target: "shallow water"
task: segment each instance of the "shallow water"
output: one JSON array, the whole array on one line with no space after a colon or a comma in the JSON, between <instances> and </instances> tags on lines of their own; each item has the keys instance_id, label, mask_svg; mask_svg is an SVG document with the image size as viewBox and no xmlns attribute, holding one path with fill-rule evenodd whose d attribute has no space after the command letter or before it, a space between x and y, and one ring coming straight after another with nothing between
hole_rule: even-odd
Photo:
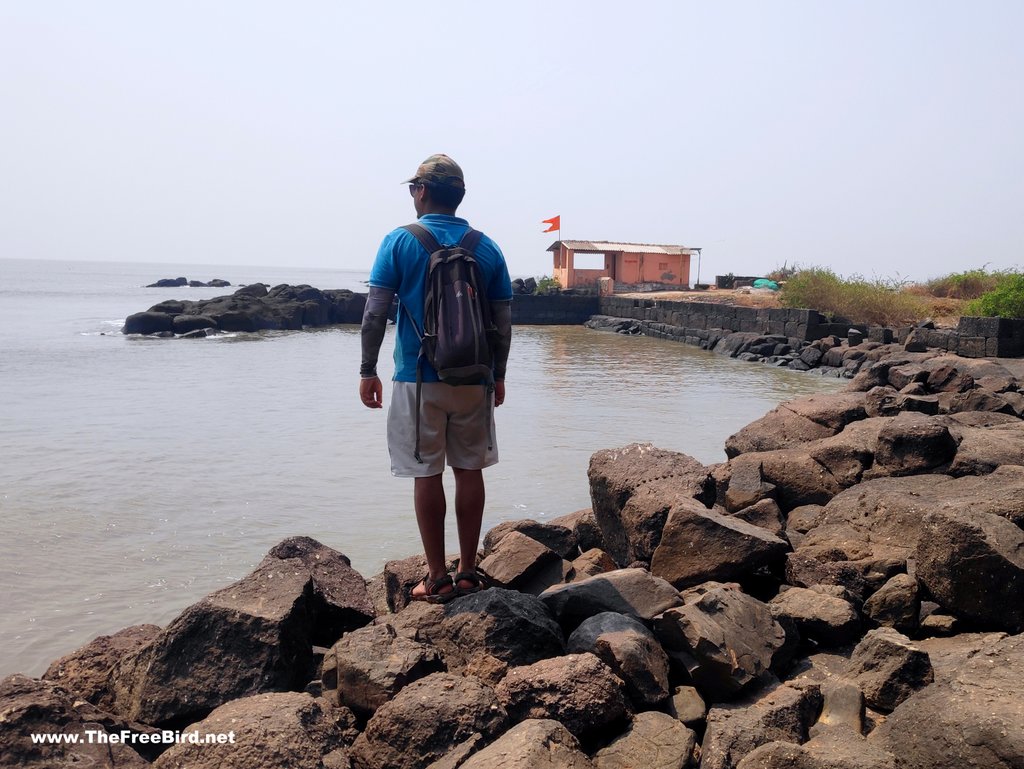
<instances>
[{"instance_id":1,"label":"shallow water","mask_svg":"<svg viewBox=\"0 0 1024 769\"><path fill-rule=\"evenodd\" d=\"M355 326L189 340L129 338L117 332L124 317L164 299L213 297L226 289L140 289L161 277L304 283L326 288L361 288L361 273L319 270L1 261L0 266L0 446L0 581L4 594L0 619L0 672L42 673L48 662L99 635L142 622L166 623L196 599L246 574L276 542L291 535L309 535L345 553L366 577L378 572L385 561L420 551L411 508L411 482L390 477L382 411L363 408L357 399L359 335ZM486 473L488 497L485 527L522 516L543 520L590 506L586 466L593 451L642 441L689 454L706 463L722 461L725 437L786 399L842 387L837 380L744 363L671 342L591 331L580 327L516 327L504 405L495 413L502 461ZM382 354L381 376L390 376L390 357Z\"/></svg>"}]
</instances>

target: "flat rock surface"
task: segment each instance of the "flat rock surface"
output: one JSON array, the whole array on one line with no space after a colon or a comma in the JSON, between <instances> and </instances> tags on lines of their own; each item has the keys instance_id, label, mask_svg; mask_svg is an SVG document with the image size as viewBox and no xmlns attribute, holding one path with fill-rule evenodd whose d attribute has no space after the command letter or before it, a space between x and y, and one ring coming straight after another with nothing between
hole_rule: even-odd
<instances>
[{"instance_id":1,"label":"flat rock surface","mask_svg":"<svg viewBox=\"0 0 1024 769\"><path fill-rule=\"evenodd\" d=\"M336 722L336 717L317 700L305 693L283 692L257 695L232 701L218 708L200 722L189 727L186 731L198 733L204 741L207 735L225 735L231 741L208 744L179 743L173 746L159 757L153 765L156 769L276 769L285 766L296 769L321 769L324 756L347 745L346 732Z\"/></svg>"},{"instance_id":2,"label":"flat rock surface","mask_svg":"<svg viewBox=\"0 0 1024 769\"><path fill-rule=\"evenodd\" d=\"M660 712L648 711L637 714L625 732L593 756L596 769L632 769L637 766L646 769L679 769L689 763L695 744L695 733L673 717Z\"/></svg>"},{"instance_id":3,"label":"flat rock surface","mask_svg":"<svg viewBox=\"0 0 1024 769\"><path fill-rule=\"evenodd\" d=\"M464 763L460 765L460 769L594 769L594 765L585 753L581 752L578 741L560 722L549 719L528 719L513 727L493 743L472 756Z\"/></svg>"},{"instance_id":4,"label":"flat rock surface","mask_svg":"<svg viewBox=\"0 0 1024 769\"><path fill-rule=\"evenodd\" d=\"M1024 703L1020 683L1024 678L1024 636L1016 635L984 647L968 659L959 674L952 681L939 681L906 699L869 738L896 756L900 769L930 769L941 766L974 767L989 769L1020 769L1024 764Z\"/></svg>"}]
</instances>

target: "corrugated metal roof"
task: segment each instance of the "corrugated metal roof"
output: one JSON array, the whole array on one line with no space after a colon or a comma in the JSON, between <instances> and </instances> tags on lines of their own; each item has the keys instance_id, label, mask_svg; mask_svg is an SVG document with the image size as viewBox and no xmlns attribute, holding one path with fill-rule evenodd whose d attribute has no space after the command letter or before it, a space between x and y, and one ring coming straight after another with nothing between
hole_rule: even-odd
<instances>
[{"instance_id":1,"label":"corrugated metal roof","mask_svg":"<svg viewBox=\"0 0 1024 769\"><path fill-rule=\"evenodd\" d=\"M677 245L626 243L600 241L563 240L552 244L547 250L553 252L558 250L559 244L563 244L568 248L577 252L609 252L666 254L679 255L696 253L696 249Z\"/></svg>"}]
</instances>

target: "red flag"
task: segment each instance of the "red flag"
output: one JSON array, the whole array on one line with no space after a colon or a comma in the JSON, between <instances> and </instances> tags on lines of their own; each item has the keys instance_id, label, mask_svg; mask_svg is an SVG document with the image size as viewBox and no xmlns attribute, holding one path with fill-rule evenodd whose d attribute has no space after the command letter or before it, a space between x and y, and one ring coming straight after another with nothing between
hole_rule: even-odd
<instances>
[{"instance_id":1,"label":"red flag","mask_svg":"<svg viewBox=\"0 0 1024 769\"><path fill-rule=\"evenodd\" d=\"M560 230L560 215L551 218L543 221L542 223L551 225L545 230L542 232L549 232L557 230Z\"/></svg>"}]
</instances>

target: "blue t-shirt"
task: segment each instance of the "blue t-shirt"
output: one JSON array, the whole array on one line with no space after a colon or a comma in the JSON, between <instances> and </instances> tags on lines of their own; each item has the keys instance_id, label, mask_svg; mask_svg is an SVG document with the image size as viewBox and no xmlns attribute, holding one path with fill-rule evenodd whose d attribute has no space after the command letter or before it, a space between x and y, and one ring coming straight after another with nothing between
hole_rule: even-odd
<instances>
[{"instance_id":1,"label":"blue t-shirt","mask_svg":"<svg viewBox=\"0 0 1024 769\"><path fill-rule=\"evenodd\" d=\"M414 236L405 229L397 228L385 237L380 247L370 274L369 285L396 291L400 304L397 317L397 333L394 356L395 362L395 381L414 382L421 346L417 330L422 331L426 276L429 254ZM512 299L511 281L503 254L494 241L483 234L475 252L487 298L491 301L503 301ZM428 229L441 246L456 246L470 226L466 220L458 217L439 214L426 214L418 219L418 223ZM422 369L423 381L438 381L437 373L424 358ZM409 314L415 319L416 329L410 325Z\"/></svg>"}]
</instances>

